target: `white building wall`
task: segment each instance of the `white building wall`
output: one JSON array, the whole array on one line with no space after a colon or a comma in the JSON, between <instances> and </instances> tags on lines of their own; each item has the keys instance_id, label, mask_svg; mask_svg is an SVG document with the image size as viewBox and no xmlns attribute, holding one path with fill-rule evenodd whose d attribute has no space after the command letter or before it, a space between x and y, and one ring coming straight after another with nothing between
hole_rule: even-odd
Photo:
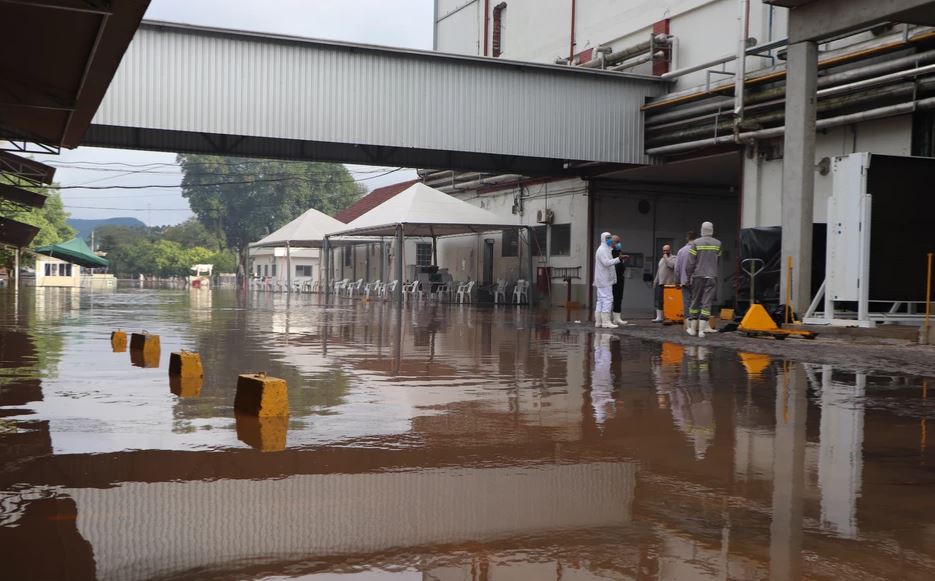
<instances>
[{"instance_id":1,"label":"white building wall","mask_svg":"<svg viewBox=\"0 0 935 581\"><path fill-rule=\"evenodd\" d=\"M670 19L670 32L678 41L672 69L692 66L736 52L739 35L737 0L672 0L665 2L650 0L576 0L574 54L601 46L610 46L617 52L648 40L655 22ZM571 2L567 0L510 0L503 14L501 44L504 59L547 63L569 57L571 38ZM484 0L437 0L436 51L475 55L483 55ZM755 1L750 3L750 35L760 43L784 37L786 32L787 11ZM706 75L703 71L678 79L673 91L704 84ZM492 56L493 8L500 0L490 0L487 4L490 10L488 26L488 56ZM750 57L747 64L748 71L773 65L772 58ZM651 65L644 65L631 71L652 74ZM721 69L729 72L736 69L730 62ZM726 81L729 77L717 76L714 81ZM448 14L460 6L466 6L454 14Z\"/></svg>"},{"instance_id":2,"label":"white building wall","mask_svg":"<svg viewBox=\"0 0 935 581\"><path fill-rule=\"evenodd\" d=\"M498 215L524 225L537 226L537 212L548 209L554 213L553 225L571 224L571 246L568 255L534 257L533 267L550 266L554 268L580 267L582 279L573 283L572 301L586 302L588 289L586 281L590 248L587 243L588 213L587 185L582 180L576 178L529 185L487 193L468 192L454 195L460 199L479 206ZM483 234L441 239L439 246L439 263L449 271L455 281L483 280L483 258L485 239L494 239L493 281L503 279L509 282L527 278L525 233L520 244L520 257L503 257L502 233L492 232ZM552 280L552 305L565 305L565 283L560 280ZM514 203L520 198L522 209L513 214ZM549 233L546 254L551 246L551 231Z\"/></svg>"},{"instance_id":3,"label":"white building wall","mask_svg":"<svg viewBox=\"0 0 935 581\"><path fill-rule=\"evenodd\" d=\"M827 201L832 191L832 174L822 175L817 168L823 158L831 158L852 153L869 151L877 154L907 156L911 154L912 115L903 116L836 128L818 134L816 144L816 155L814 221L821 224L827 221ZM781 226L782 171L783 159L764 160L762 155L748 156L744 160L744 193L742 227ZM761 146L760 152L770 148Z\"/></svg>"}]
</instances>

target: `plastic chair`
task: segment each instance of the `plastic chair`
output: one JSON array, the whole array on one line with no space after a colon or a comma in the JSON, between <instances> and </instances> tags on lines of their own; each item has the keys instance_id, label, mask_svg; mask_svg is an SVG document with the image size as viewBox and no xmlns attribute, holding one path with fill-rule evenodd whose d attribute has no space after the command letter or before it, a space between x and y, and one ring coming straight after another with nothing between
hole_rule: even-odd
<instances>
[{"instance_id":1,"label":"plastic chair","mask_svg":"<svg viewBox=\"0 0 935 581\"><path fill-rule=\"evenodd\" d=\"M377 295L378 290L382 285L381 281L377 280L370 283L367 283L364 287L364 295L368 300L372 293Z\"/></svg>"},{"instance_id":2,"label":"plastic chair","mask_svg":"<svg viewBox=\"0 0 935 581\"><path fill-rule=\"evenodd\" d=\"M457 302L459 303L472 302L472 293L475 282L473 280L466 283L459 285L457 293Z\"/></svg>"},{"instance_id":3,"label":"plastic chair","mask_svg":"<svg viewBox=\"0 0 935 581\"><path fill-rule=\"evenodd\" d=\"M390 298L394 294L399 283L399 280L393 280L392 282L386 283L382 285L381 293L384 299Z\"/></svg>"},{"instance_id":4,"label":"plastic chair","mask_svg":"<svg viewBox=\"0 0 935 581\"><path fill-rule=\"evenodd\" d=\"M407 297L419 298L422 294L421 286L418 280L411 283L405 284L403 287L403 292L404 298Z\"/></svg>"},{"instance_id":5,"label":"plastic chair","mask_svg":"<svg viewBox=\"0 0 935 581\"><path fill-rule=\"evenodd\" d=\"M506 291L507 285L505 279L498 279L494 288L494 303L497 304L502 303L506 303Z\"/></svg>"},{"instance_id":6,"label":"plastic chair","mask_svg":"<svg viewBox=\"0 0 935 581\"><path fill-rule=\"evenodd\" d=\"M335 295L339 295L345 290L349 283L349 279L341 279L343 280L333 282L333 291Z\"/></svg>"},{"instance_id":7,"label":"plastic chair","mask_svg":"<svg viewBox=\"0 0 935 581\"><path fill-rule=\"evenodd\" d=\"M434 291L433 296L436 301L440 301L443 295L447 297L447 301L450 302L451 298L452 291L451 286L447 283L442 283L437 286Z\"/></svg>"},{"instance_id":8,"label":"plastic chair","mask_svg":"<svg viewBox=\"0 0 935 581\"><path fill-rule=\"evenodd\" d=\"M529 298L528 291L528 281L521 279L516 282L516 285L513 292L513 303L518 305L528 303Z\"/></svg>"},{"instance_id":9,"label":"plastic chair","mask_svg":"<svg viewBox=\"0 0 935 581\"><path fill-rule=\"evenodd\" d=\"M362 277L356 281L348 285L346 291L347 297L351 298L360 292L362 288L364 282Z\"/></svg>"}]
</instances>

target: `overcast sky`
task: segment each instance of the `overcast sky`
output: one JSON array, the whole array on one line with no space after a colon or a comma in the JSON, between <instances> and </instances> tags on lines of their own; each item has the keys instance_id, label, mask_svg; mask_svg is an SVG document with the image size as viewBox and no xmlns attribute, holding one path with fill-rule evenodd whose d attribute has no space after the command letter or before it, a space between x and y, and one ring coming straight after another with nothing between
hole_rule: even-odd
<instances>
[{"instance_id":1,"label":"overcast sky","mask_svg":"<svg viewBox=\"0 0 935 581\"><path fill-rule=\"evenodd\" d=\"M354 42L424 49L432 49L432 0L234 0L152 0L146 19L159 20ZM56 180L61 186L155 185L176 186L182 180L173 153L145 152L95 148L64 149L59 156L36 156L41 160L57 166ZM149 225L176 224L192 215L177 186L139 190L75 189L61 190L66 207L74 218L136 217ZM349 166L357 179L362 179L369 189L414 178L415 171L403 170L380 178L368 179L378 174L369 166Z\"/></svg>"}]
</instances>

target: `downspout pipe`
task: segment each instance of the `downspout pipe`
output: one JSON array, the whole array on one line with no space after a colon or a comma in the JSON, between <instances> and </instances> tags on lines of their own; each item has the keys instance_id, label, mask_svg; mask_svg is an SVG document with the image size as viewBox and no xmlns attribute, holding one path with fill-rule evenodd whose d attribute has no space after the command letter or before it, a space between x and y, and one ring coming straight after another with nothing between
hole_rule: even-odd
<instances>
[{"instance_id":1,"label":"downspout pipe","mask_svg":"<svg viewBox=\"0 0 935 581\"><path fill-rule=\"evenodd\" d=\"M737 64L735 73L734 132L735 138L739 133L744 114L744 103L746 83L746 66L749 31L750 0L739 0L738 17L738 44L736 60Z\"/></svg>"},{"instance_id":2,"label":"downspout pipe","mask_svg":"<svg viewBox=\"0 0 935 581\"><path fill-rule=\"evenodd\" d=\"M571 0L570 36L569 63L573 62L575 54L576 38L575 29L576 31L576 0Z\"/></svg>"},{"instance_id":3,"label":"downspout pipe","mask_svg":"<svg viewBox=\"0 0 935 581\"><path fill-rule=\"evenodd\" d=\"M483 56L488 56L489 23L489 12L490 14L489 0L484 0L483 35L484 33L483 48Z\"/></svg>"}]
</instances>

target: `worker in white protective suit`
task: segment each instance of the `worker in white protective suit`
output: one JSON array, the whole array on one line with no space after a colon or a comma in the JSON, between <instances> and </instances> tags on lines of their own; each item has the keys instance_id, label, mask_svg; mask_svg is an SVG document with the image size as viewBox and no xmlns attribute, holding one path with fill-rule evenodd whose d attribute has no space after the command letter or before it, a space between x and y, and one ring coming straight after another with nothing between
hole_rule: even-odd
<instances>
[{"instance_id":1,"label":"worker in white protective suit","mask_svg":"<svg viewBox=\"0 0 935 581\"><path fill-rule=\"evenodd\" d=\"M612 234L604 231L601 235L600 244L595 254L593 286L596 288L595 326L599 328L618 328L612 321L613 291L613 286L616 281L616 274L615 265L619 263L621 259L612 257Z\"/></svg>"}]
</instances>

